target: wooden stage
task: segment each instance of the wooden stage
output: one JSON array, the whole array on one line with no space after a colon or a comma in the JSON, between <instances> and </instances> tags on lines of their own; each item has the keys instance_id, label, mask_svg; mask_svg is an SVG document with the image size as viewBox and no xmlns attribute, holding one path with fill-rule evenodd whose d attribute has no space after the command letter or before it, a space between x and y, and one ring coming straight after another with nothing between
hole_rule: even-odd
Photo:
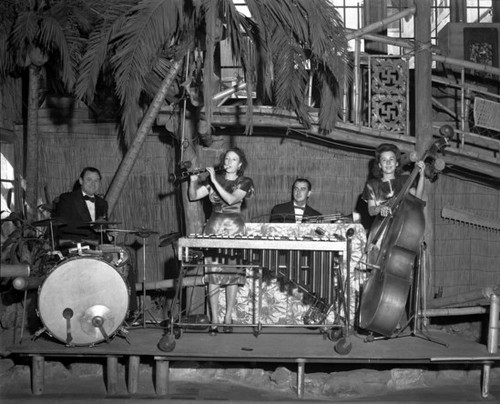
<instances>
[{"instance_id":1,"label":"wooden stage","mask_svg":"<svg viewBox=\"0 0 500 404\"><path fill-rule=\"evenodd\" d=\"M298 397L303 396L305 367L309 363L319 363L331 365L333 372L335 365L349 363L362 365L373 364L416 364L429 366L441 364L481 364L487 376L482 388L488 390L490 365L500 362L500 353L488 354L486 346L440 332L433 331L428 334L433 340L438 340L447 346L428 340L420 334L412 335L403 334L396 338L365 342L365 335L351 334L347 340L353 345L351 351L343 356L335 352L335 343L318 330L295 327L291 328L271 326L261 328L260 333L254 334L255 329L250 327L235 327L232 334L220 333L211 337L206 330L183 330L172 351L164 352L157 347L164 333L163 329L150 324L128 328L127 338L116 334L109 343L102 341L92 347L86 346L68 347L44 333L33 341L25 335L22 342L7 347L7 353L32 357L32 391L36 396L43 393L45 358L70 357L100 357L106 360L106 378L108 394L117 394L118 378L118 361L121 357L128 366L128 393L137 393L140 357L153 357L155 361L156 394L169 395L169 366L172 361L186 361L297 363Z\"/></svg>"}]
</instances>

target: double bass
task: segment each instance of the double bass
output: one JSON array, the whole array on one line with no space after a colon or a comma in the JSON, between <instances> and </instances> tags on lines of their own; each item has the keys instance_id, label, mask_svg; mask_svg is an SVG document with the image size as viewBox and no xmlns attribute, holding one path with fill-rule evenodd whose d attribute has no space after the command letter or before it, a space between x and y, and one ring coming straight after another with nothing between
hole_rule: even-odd
<instances>
[{"instance_id":1,"label":"double bass","mask_svg":"<svg viewBox=\"0 0 500 404\"><path fill-rule=\"evenodd\" d=\"M359 324L361 328L381 334L388 337L393 334L404 312L409 292L413 279L415 261L423 239L425 228L424 206L425 202L408 192L419 172L419 168L415 167L401 190L388 204L393 214L383 218L377 217L371 228L367 249L367 264L372 270L365 284L361 295ZM453 135L453 129L446 125L439 130L444 136L432 143L421 158L426 164L425 175L435 177L444 166L436 157L437 153L449 144L447 139Z\"/></svg>"}]
</instances>

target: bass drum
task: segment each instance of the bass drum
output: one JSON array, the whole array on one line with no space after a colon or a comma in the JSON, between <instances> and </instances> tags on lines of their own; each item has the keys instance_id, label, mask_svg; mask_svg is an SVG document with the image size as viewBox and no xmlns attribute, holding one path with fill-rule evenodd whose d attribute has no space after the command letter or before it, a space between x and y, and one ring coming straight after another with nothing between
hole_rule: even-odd
<instances>
[{"instance_id":1,"label":"bass drum","mask_svg":"<svg viewBox=\"0 0 500 404\"><path fill-rule=\"evenodd\" d=\"M83 346L91 346L114 335L125 320L127 314L129 297L128 288L121 275L108 263L101 258L76 257L64 261L54 268L39 289L38 300L38 308L39 316L48 333L68 345Z\"/></svg>"}]
</instances>

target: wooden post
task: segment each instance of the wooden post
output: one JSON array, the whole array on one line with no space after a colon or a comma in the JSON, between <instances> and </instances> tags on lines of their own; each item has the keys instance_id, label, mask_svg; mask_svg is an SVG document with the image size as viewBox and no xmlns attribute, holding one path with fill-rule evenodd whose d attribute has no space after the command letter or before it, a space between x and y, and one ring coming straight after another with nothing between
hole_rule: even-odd
<instances>
[{"instance_id":1,"label":"wooden post","mask_svg":"<svg viewBox=\"0 0 500 404\"><path fill-rule=\"evenodd\" d=\"M157 395L169 395L169 361L162 357L155 357L156 365L156 377L155 382L156 391Z\"/></svg>"},{"instance_id":2,"label":"wooden post","mask_svg":"<svg viewBox=\"0 0 500 404\"><path fill-rule=\"evenodd\" d=\"M128 363L128 391L131 395L137 393L138 389L139 374L140 366L140 356L130 355Z\"/></svg>"},{"instance_id":3,"label":"wooden post","mask_svg":"<svg viewBox=\"0 0 500 404\"><path fill-rule=\"evenodd\" d=\"M432 139L432 65L431 42L431 0L420 0L415 2L416 10L414 21L415 43L415 96L414 100L415 106L415 127L416 149L419 156L422 155ZM426 222L424 237L426 245L425 263L426 273L422 273L422 282L429 285L433 265L432 260L434 248L434 231L433 231L435 219L433 214L434 188L431 188L429 181L425 181L423 199L427 201L427 206L424 211ZM427 288L429 295L431 292L430 288Z\"/></svg>"},{"instance_id":4,"label":"wooden post","mask_svg":"<svg viewBox=\"0 0 500 404\"><path fill-rule=\"evenodd\" d=\"M35 355L32 359L32 373L31 377L32 387L32 393L35 395L40 395L43 393L44 383L44 356Z\"/></svg>"},{"instance_id":5,"label":"wooden post","mask_svg":"<svg viewBox=\"0 0 500 404\"><path fill-rule=\"evenodd\" d=\"M116 356L107 356L107 392L112 395L117 393L118 377L118 360Z\"/></svg>"},{"instance_id":6,"label":"wooden post","mask_svg":"<svg viewBox=\"0 0 500 404\"><path fill-rule=\"evenodd\" d=\"M363 15L364 19L364 25L365 27L376 22L383 20L387 15L387 1L383 0L372 0L364 2L364 11ZM368 53L377 54L387 54L387 46L383 43L372 41L367 40L365 43L365 49ZM387 36L387 29L385 26L381 33L383 35Z\"/></svg>"},{"instance_id":7,"label":"wooden post","mask_svg":"<svg viewBox=\"0 0 500 404\"><path fill-rule=\"evenodd\" d=\"M488 343L488 353L493 354L498 352L499 323L500 301L498 296L494 294L491 294L490 299L490 313L489 320ZM490 378L491 362L483 364L482 392L482 397L486 399L489 395L489 384Z\"/></svg>"},{"instance_id":8,"label":"wooden post","mask_svg":"<svg viewBox=\"0 0 500 404\"><path fill-rule=\"evenodd\" d=\"M304 389L305 369L305 360L303 359L298 359L297 383L297 394L299 398L303 398L304 394Z\"/></svg>"}]
</instances>

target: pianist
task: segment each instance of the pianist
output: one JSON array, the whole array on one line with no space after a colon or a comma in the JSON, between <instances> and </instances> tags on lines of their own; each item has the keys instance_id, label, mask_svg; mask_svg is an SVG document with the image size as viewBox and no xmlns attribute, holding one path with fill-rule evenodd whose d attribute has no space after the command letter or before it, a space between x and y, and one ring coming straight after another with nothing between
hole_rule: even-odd
<instances>
[{"instance_id":1,"label":"pianist","mask_svg":"<svg viewBox=\"0 0 500 404\"><path fill-rule=\"evenodd\" d=\"M204 234L213 234L229 236L245 233L245 224L241 212L241 206L245 197L253 196L254 190L253 181L243 175L247 162L244 152L240 149L235 147L228 150L223 154L222 164L224 169L222 173L216 173L215 167L206 167L210 177L201 182L198 174L190 176L189 197L192 202L208 196L212 206L212 212L204 228ZM232 321L232 313L237 297L238 287L245 285L245 273L243 268L213 267L207 267L205 272L207 281L212 325L209 329L210 335L215 336L218 332L217 324L218 320L218 306L220 286L226 287L226 308L224 318L223 332L228 333L233 332Z\"/></svg>"},{"instance_id":2,"label":"pianist","mask_svg":"<svg viewBox=\"0 0 500 404\"><path fill-rule=\"evenodd\" d=\"M307 179L299 178L294 181L292 188L292 200L288 202L276 205L272 209L270 217L270 222L275 223L299 223L307 221L307 217L314 217L321 216L321 213L311 207L307 203L308 199L310 196L312 187L311 182Z\"/></svg>"}]
</instances>

